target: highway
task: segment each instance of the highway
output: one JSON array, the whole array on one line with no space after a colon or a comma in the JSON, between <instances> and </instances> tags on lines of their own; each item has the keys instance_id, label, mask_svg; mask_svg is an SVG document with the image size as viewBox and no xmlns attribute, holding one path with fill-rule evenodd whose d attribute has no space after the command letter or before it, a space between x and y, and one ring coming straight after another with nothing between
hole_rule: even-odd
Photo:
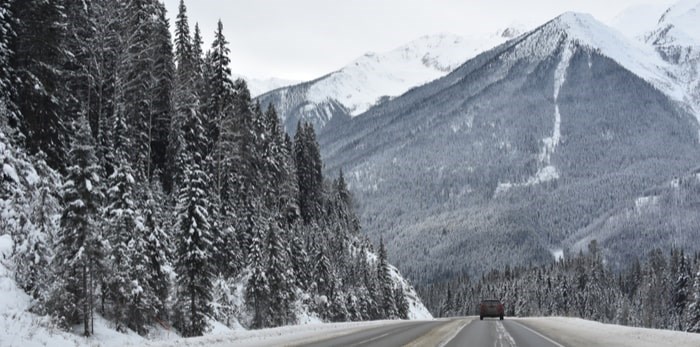
<instances>
[{"instance_id":1,"label":"highway","mask_svg":"<svg viewBox=\"0 0 700 347\"><path fill-rule=\"evenodd\" d=\"M388 347L393 346L418 346L479 347L483 346L506 347L562 347L562 345L534 330L514 320L485 319L481 321L477 318L468 317L445 320L404 322L386 326L372 327L344 335L297 346L323 347L340 346Z\"/></svg>"}]
</instances>

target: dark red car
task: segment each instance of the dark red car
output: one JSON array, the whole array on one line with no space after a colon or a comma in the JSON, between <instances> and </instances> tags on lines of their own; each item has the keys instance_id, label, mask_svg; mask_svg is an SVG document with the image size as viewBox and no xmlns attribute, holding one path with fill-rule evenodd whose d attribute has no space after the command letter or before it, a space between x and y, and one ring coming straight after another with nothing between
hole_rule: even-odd
<instances>
[{"instance_id":1,"label":"dark red car","mask_svg":"<svg viewBox=\"0 0 700 347\"><path fill-rule=\"evenodd\" d=\"M504 318L504 305L498 300L482 300L480 307L480 320L483 320L484 317L499 317L502 321Z\"/></svg>"}]
</instances>

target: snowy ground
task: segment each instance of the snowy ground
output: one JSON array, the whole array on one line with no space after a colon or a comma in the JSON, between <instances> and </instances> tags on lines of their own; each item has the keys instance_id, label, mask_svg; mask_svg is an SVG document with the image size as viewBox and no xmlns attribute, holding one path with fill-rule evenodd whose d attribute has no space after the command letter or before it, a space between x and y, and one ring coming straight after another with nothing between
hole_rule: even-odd
<instances>
[{"instance_id":1,"label":"snowy ground","mask_svg":"<svg viewBox=\"0 0 700 347\"><path fill-rule=\"evenodd\" d=\"M551 317L549 318L523 318L518 321L559 342L566 346L573 347L608 347L612 346L621 347L657 347L662 346L685 347L700 347L700 334L687 333L667 330L636 328L595 322L576 318Z\"/></svg>"}]
</instances>

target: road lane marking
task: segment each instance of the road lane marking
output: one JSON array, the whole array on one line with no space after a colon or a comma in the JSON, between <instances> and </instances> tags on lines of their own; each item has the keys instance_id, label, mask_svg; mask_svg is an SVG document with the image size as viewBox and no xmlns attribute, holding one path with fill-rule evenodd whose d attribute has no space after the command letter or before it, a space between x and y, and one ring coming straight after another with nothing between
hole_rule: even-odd
<instances>
[{"instance_id":1,"label":"road lane marking","mask_svg":"<svg viewBox=\"0 0 700 347\"><path fill-rule=\"evenodd\" d=\"M513 323L518 325L523 328L540 337L558 347L566 347L561 344L542 334L534 330L523 324L513 321Z\"/></svg>"},{"instance_id":2,"label":"road lane marking","mask_svg":"<svg viewBox=\"0 0 700 347\"><path fill-rule=\"evenodd\" d=\"M439 346L441 346L454 337L447 334L456 330L458 333L465 324L462 319L453 319L445 322L432 329L427 333L404 345L403 347ZM459 330L454 328L459 325ZM446 337L450 337L446 341Z\"/></svg>"},{"instance_id":3,"label":"road lane marking","mask_svg":"<svg viewBox=\"0 0 700 347\"><path fill-rule=\"evenodd\" d=\"M474 322L474 318L470 319L462 319L463 323L463 324L460 325L458 329L454 329L452 333L452 334L446 336L446 337L441 343L436 346L439 347L443 347L450 343L466 326Z\"/></svg>"},{"instance_id":4,"label":"road lane marking","mask_svg":"<svg viewBox=\"0 0 700 347\"><path fill-rule=\"evenodd\" d=\"M391 331L378 336L377 336L355 343L351 344L351 346L359 346L385 337L395 332L393 331Z\"/></svg>"},{"instance_id":5,"label":"road lane marking","mask_svg":"<svg viewBox=\"0 0 700 347\"><path fill-rule=\"evenodd\" d=\"M494 342L494 347L517 347L514 339L508 332L503 325L501 321L497 321L496 324L497 339ZM506 344L503 343L508 343Z\"/></svg>"}]
</instances>

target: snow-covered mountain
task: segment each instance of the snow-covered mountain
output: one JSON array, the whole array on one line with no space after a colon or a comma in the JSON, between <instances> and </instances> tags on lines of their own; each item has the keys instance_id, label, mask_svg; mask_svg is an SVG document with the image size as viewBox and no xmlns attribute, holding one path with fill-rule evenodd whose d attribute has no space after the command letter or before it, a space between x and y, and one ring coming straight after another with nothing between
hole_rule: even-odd
<instances>
[{"instance_id":1,"label":"snow-covered mountain","mask_svg":"<svg viewBox=\"0 0 700 347\"><path fill-rule=\"evenodd\" d=\"M625 34L654 49L660 57L672 66L673 72L669 74L683 92L686 102L700 118L700 51L700 0L681 0L669 6L657 4L641 5L626 10L614 19L611 25Z\"/></svg>"},{"instance_id":2,"label":"snow-covered mountain","mask_svg":"<svg viewBox=\"0 0 700 347\"><path fill-rule=\"evenodd\" d=\"M699 116L700 114L700 0L682 0L666 10L660 18L656 29L645 36L646 43L653 45L661 56L670 63L677 67L676 77L683 87L689 102Z\"/></svg>"},{"instance_id":3,"label":"snow-covered mountain","mask_svg":"<svg viewBox=\"0 0 700 347\"><path fill-rule=\"evenodd\" d=\"M291 80L276 78L266 78L264 79L252 78L241 75L234 75L234 79L240 78L246 81L252 97L256 97L263 94L276 89L300 83L302 81L295 80Z\"/></svg>"},{"instance_id":4,"label":"snow-covered mountain","mask_svg":"<svg viewBox=\"0 0 700 347\"><path fill-rule=\"evenodd\" d=\"M655 29L660 17L670 6L666 3L645 3L631 6L620 13L609 22L610 26L618 30L628 37L644 41L644 38L647 34Z\"/></svg>"},{"instance_id":5,"label":"snow-covered mountain","mask_svg":"<svg viewBox=\"0 0 700 347\"><path fill-rule=\"evenodd\" d=\"M445 33L441 34L425 36L385 53L368 53L340 69L313 81L273 91L260 97L263 104L274 103L287 129L293 132L299 119L310 120L317 128L321 128L335 116L355 117L379 103L402 94L411 88L421 85L443 76L455 69L467 60L486 50L517 36L521 31L513 27L490 35L465 37Z\"/></svg>"},{"instance_id":6,"label":"snow-covered mountain","mask_svg":"<svg viewBox=\"0 0 700 347\"><path fill-rule=\"evenodd\" d=\"M533 30L473 58L448 75L403 94L341 124L332 122L322 130L320 140L328 173L343 169L359 203L363 224L371 237L383 236L391 258L406 275L420 282L428 282L464 271L474 275L495 267L551 260L555 250L565 249L578 241L573 236L618 207L641 196L644 190L688 173L700 159L697 116L687 106L688 95L675 64L662 58L651 45L631 38L585 14L566 13ZM634 249L621 247L621 257L646 253L652 247L664 247L674 241L666 234L659 236L638 227ZM626 244L628 234L606 238L606 246ZM686 247L700 250L700 242L687 242Z\"/></svg>"}]
</instances>

